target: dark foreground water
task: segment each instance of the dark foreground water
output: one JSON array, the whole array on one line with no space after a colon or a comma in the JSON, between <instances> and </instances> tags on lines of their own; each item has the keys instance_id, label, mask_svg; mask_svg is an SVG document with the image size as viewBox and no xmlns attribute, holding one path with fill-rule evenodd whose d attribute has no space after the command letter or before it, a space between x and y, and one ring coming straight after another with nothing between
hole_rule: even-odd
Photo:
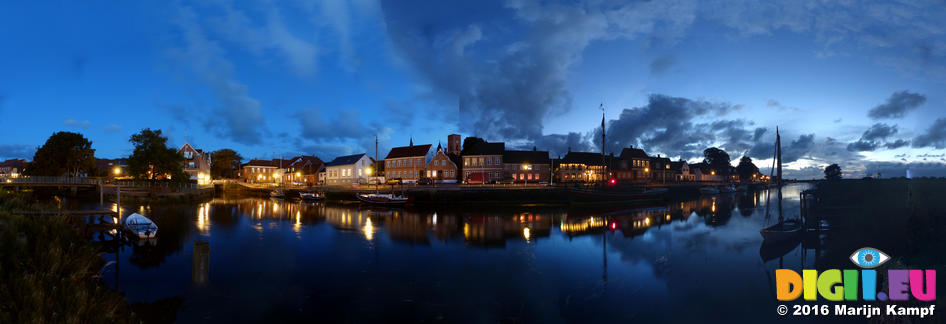
<instances>
[{"instance_id":1,"label":"dark foreground water","mask_svg":"<svg viewBox=\"0 0 946 324\"><path fill-rule=\"evenodd\" d=\"M303 321L310 322L613 322L704 322L763 323L777 320L773 269L810 267L815 254L799 245L761 251L760 227L775 222L774 198L767 218L765 191L703 197L648 206L592 208L488 207L389 209L354 205L314 204L268 199L216 199L202 204L124 206L125 213L139 212L154 220L160 227L157 239L104 255L109 261L119 259L102 274L109 285L123 292L143 317L191 322ZM799 215L799 192L806 184L786 186L782 205L787 218Z\"/></svg>"}]
</instances>

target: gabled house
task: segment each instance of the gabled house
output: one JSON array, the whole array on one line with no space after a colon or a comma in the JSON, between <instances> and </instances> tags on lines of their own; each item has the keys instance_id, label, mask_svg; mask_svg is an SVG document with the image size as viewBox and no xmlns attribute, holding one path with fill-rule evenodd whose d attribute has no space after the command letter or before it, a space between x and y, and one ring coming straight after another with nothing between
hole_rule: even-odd
<instances>
[{"instance_id":1,"label":"gabled house","mask_svg":"<svg viewBox=\"0 0 946 324\"><path fill-rule=\"evenodd\" d=\"M28 164L27 160L23 159L10 159L0 163L0 177L6 177L15 178L20 176L23 172Z\"/></svg>"},{"instance_id":2,"label":"gabled house","mask_svg":"<svg viewBox=\"0 0 946 324\"><path fill-rule=\"evenodd\" d=\"M673 174L674 181L680 182L695 181L695 177L693 173L690 172L689 164L681 159L676 162L671 162L670 167Z\"/></svg>"},{"instance_id":3,"label":"gabled house","mask_svg":"<svg viewBox=\"0 0 946 324\"><path fill-rule=\"evenodd\" d=\"M690 164L689 167L694 176L695 181L718 182L724 181L726 177L716 170L715 170L706 163L700 162L701 163Z\"/></svg>"},{"instance_id":4,"label":"gabled house","mask_svg":"<svg viewBox=\"0 0 946 324\"><path fill-rule=\"evenodd\" d=\"M651 158L651 164L650 162L652 180L657 183L668 183L674 181L673 172L671 169L671 162L672 162L669 158L661 157L658 153L657 157Z\"/></svg>"},{"instance_id":5,"label":"gabled house","mask_svg":"<svg viewBox=\"0 0 946 324\"><path fill-rule=\"evenodd\" d=\"M184 172L189 176L191 180L196 180L200 184L206 184L210 183L211 154L200 149L196 149L187 142L177 151L184 157Z\"/></svg>"},{"instance_id":6,"label":"gabled house","mask_svg":"<svg viewBox=\"0 0 946 324\"><path fill-rule=\"evenodd\" d=\"M325 172L323 184L330 185L368 184L372 171L369 171L374 161L365 153L337 157L333 160L325 164Z\"/></svg>"},{"instance_id":7,"label":"gabled house","mask_svg":"<svg viewBox=\"0 0 946 324\"><path fill-rule=\"evenodd\" d=\"M503 154L505 150L505 144L502 142L491 143L487 142L478 142L463 150L461 153L463 162L462 168L463 176L463 181L470 183L487 183L500 181L503 175Z\"/></svg>"},{"instance_id":8,"label":"gabled house","mask_svg":"<svg viewBox=\"0 0 946 324\"><path fill-rule=\"evenodd\" d=\"M323 168L324 162L316 156L310 156L302 155L288 160L288 166L285 171L284 178L284 182L291 183L300 183L307 186L310 186L318 184L318 172Z\"/></svg>"},{"instance_id":9,"label":"gabled house","mask_svg":"<svg viewBox=\"0 0 946 324\"><path fill-rule=\"evenodd\" d=\"M615 176L619 181L644 182L648 182L652 179L651 172L651 159L643 149L631 147L622 149L615 171Z\"/></svg>"},{"instance_id":10,"label":"gabled house","mask_svg":"<svg viewBox=\"0 0 946 324\"><path fill-rule=\"evenodd\" d=\"M608 164L613 164L614 160L612 156L604 156L600 153L592 152L573 152L569 151L560 161L556 172L556 176L560 182L564 183L575 182L588 182L603 181L608 177L605 174Z\"/></svg>"},{"instance_id":11,"label":"gabled house","mask_svg":"<svg viewBox=\"0 0 946 324\"><path fill-rule=\"evenodd\" d=\"M425 176L432 179L436 182L441 183L457 183L459 176L459 166L460 159L458 154L448 154L439 143L436 152L430 162L428 162L425 171Z\"/></svg>"},{"instance_id":12,"label":"gabled house","mask_svg":"<svg viewBox=\"0 0 946 324\"><path fill-rule=\"evenodd\" d=\"M549 157L548 151L537 151L535 147L530 151L524 151L506 150L503 155L503 169L504 178L510 178L515 182L521 182L525 183L534 182L549 182L551 179L551 161Z\"/></svg>"},{"instance_id":13,"label":"gabled house","mask_svg":"<svg viewBox=\"0 0 946 324\"><path fill-rule=\"evenodd\" d=\"M245 182L256 183L274 183L278 181L282 174L280 170L278 161L274 160L265 160L253 159L242 165L241 177Z\"/></svg>"},{"instance_id":14,"label":"gabled house","mask_svg":"<svg viewBox=\"0 0 946 324\"><path fill-rule=\"evenodd\" d=\"M423 176L426 165L426 156L430 150L431 144L413 145L412 139L409 146L399 147L392 148L384 160L386 177L389 179L400 179L405 183L413 183Z\"/></svg>"}]
</instances>

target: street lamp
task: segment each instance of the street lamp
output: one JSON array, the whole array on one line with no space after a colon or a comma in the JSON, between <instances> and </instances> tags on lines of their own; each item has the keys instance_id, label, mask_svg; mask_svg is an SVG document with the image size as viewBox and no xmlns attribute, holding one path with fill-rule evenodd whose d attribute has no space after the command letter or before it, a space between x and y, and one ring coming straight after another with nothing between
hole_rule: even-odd
<instances>
[{"instance_id":1,"label":"street lamp","mask_svg":"<svg viewBox=\"0 0 946 324\"><path fill-rule=\"evenodd\" d=\"M121 168L117 166L113 168L113 172L116 176L120 175L121 171Z\"/></svg>"}]
</instances>

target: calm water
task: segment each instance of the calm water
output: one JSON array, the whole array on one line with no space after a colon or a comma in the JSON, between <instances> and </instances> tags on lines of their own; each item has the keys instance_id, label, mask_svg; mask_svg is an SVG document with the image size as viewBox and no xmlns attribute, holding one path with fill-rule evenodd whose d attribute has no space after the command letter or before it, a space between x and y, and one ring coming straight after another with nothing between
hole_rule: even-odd
<instances>
[{"instance_id":1,"label":"calm water","mask_svg":"<svg viewBox=\"0 0 946 324\"><path fill-rule=\"evenodd\" d=\"M756 323L776 320L773 274L781 261L782 267L798 269L813 262L814 254L798 245L767 253L768 262L760 254L760 228L775 221L775 215L766 216L765 191L705 197L638 208L512 208L400 209L368 208L357 205L313 204L267 199L215 199L207 203L179 205L124 206L126 214L133 210L152 218L161 228L154 242L141 242L105 256L108 260L119 260L102 274L110 286L119 288L144 316L175 316L179 322L280 320L365 322L390 321L437 322L575 322L634 321L649 322L722 321ZM787 186L783 206L787 218L799 215L798 193L806 184Z\"/></svg>"}]
</instances>

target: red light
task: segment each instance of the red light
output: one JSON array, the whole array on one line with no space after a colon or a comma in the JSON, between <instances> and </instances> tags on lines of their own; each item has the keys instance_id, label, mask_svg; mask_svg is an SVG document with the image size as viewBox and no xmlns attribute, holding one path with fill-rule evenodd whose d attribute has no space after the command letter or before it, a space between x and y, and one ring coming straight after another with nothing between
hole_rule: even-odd
<instances>
[{"instance_id":1,"label":"red light","mask_svg":"<svg viewBox=\"0 0 946 324\"><path fill-rule=\"evenodd\" d=\"M617 224L616 222L612 222L610 225L611 229L614 230L617 228Z\"/></svg>"},{"instance_id":2,"label":"red light","mask_svg":"<svg viewBox=\"0 0 946 324\"><path fill-rule=\"evenodd\" d=\"M612 178L610 180L610 184L614 184L616 183L616 179Z\"/></svg>"}]
</instances>

